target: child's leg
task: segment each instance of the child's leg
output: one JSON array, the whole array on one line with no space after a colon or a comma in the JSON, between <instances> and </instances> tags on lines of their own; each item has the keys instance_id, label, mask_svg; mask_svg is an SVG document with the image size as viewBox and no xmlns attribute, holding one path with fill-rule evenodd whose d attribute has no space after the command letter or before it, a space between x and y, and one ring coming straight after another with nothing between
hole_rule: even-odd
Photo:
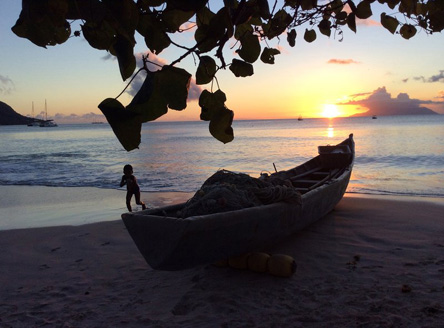
<instances>
[{"instance_id":1,"label":"child's leg","mask_svg":"<svg viewBox=\"0 0 444 328\"><path fill-rule=\"evenodd\" d=\"M136 204L141 205L142 205L142 209L145 210L146 208L146 207L145 203L140 201L140 191L137 191L135 194L135 196Z\"/></svg>"},{"instance_id":2,"label":"child's leg","mask_svg":"<svg viewBox=\"0 0 444 328\"><path fill-rule=\"evenodd\" d=\"M132 193L128 192L127 191L126 200L126 204L129 212L132 212L131 203Z\"/></svg>"}]
</instances>

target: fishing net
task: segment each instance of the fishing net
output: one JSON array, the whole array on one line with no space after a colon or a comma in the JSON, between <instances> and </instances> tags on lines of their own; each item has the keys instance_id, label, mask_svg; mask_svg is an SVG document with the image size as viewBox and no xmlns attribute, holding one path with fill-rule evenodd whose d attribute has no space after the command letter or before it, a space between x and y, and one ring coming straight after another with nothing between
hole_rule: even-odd
<instances>
[{"instance_id":1,"label":"fishing net","mask_svg":"<svg viewBox=\"0 0 444 328\"><path fill-rule=\"evenodd\" d=\"M254 178L242 173L236 173L225 170L220 170L205 181L201 187L187 203L181 211L180 216L184 218L192 216L210 214L231 211L256 206L264 205L282 201L293 203L301 203L301 194L293 188L290 181L271 176L264 178Z\"/></svg>"}]
</instances>

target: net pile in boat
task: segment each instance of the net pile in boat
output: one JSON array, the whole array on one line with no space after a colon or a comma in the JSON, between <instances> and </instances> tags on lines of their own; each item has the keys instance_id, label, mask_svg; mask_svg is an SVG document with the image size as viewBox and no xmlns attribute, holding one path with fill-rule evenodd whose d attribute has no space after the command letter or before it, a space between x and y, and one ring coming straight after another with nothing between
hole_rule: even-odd
<instances>
[{"instance_id":1,"label":"net pile in boat","mask_svg":"<svg viewBox=\"0 0 444 328\"><path fill-rule=\"evenodd\" d=\"M291 203L301 203L301 194L291 186L291 182L275 177L271 176L264 178L254 178L242 173L236 173L225 170L220 170L206 180L201 187L187 203L180 213L180 217L184 218L192 216L210 214L231 211L256 206L264 205L283 201Z\"/></svg>"}]
</instances>

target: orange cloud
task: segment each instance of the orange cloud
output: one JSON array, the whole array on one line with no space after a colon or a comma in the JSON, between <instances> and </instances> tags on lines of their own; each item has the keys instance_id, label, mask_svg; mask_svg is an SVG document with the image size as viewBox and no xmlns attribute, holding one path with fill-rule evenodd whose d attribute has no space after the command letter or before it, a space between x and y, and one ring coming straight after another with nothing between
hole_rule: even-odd
<instances>
[{"instance_id":1,"label":"orange cloud","mask_svg":"<svg viewBox=\"0 0 444 328\"><path fill-rule=\"evenodd\" d=\"M352 59L331 59L326 63L331 64L337 64L344 65L355 64L359 64L361 63Z\"/></svg>"}]
</instances>

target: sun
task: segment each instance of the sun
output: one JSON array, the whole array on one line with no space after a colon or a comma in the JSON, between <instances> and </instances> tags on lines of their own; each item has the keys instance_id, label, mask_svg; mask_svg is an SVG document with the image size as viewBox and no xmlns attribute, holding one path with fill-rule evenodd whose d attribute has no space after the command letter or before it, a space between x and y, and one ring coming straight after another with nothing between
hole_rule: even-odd
<instances>
[{"instance_id":1,"label":"sun","mask_svg":"<svg viewBox=\"0 0 444 328\"><path fill-rule=\"evenodd\" d=\"M323 108L322 116L326 118L333 118L338 116L339 114L339 112L337 106L333 104L325 104L324 103Z\"/></svg>"}]
</instances>

